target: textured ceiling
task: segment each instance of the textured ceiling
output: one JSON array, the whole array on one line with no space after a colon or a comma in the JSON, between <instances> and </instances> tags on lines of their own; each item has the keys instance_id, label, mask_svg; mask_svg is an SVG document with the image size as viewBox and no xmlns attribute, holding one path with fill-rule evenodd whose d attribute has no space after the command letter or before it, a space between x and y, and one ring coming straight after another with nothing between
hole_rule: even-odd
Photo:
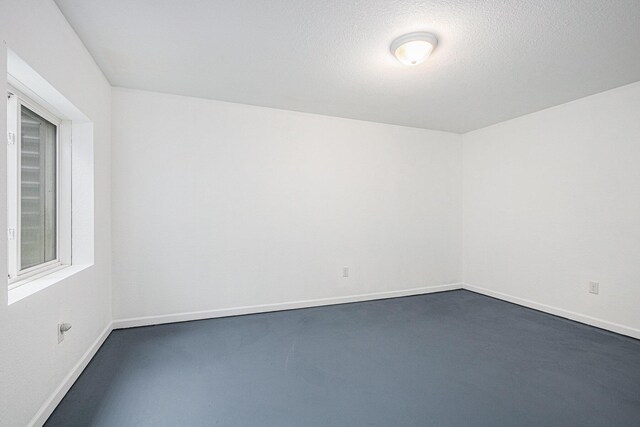
<instances>
[{"instance_id":1,"label":"textured ceiling","mask_svg":"<svg viewBox=\"0 0 640 427\"><path fill-rule=\"evenodd\" d=\"M380 122L458 132L472 130L598 92L640 80L640 0L304 0L56 0L61 9L113 85ZM425 65L409 68L401 65L389 54L390 41L406 32L431 30L441 39L437 49Z\"/></svg>"}]
</instances>

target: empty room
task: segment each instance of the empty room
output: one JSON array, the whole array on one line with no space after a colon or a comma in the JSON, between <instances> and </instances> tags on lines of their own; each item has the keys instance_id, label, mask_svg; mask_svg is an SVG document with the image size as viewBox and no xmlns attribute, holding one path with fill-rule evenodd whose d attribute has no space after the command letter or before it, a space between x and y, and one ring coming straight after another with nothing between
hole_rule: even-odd
<instances>
[{"instance_id":1,"label":"empty room","mask_svg":"<svg viewBox=\"0 0 640 427\"><path fill-rule=\"evenodd\" d=\"M413 426L640 426L640 0L0 0L0 87L7 99L0 106L0 130L7 142L0 158L0 247L0 272L8 279L0 289L0 427Z\"/></svg>"}]
</instances>

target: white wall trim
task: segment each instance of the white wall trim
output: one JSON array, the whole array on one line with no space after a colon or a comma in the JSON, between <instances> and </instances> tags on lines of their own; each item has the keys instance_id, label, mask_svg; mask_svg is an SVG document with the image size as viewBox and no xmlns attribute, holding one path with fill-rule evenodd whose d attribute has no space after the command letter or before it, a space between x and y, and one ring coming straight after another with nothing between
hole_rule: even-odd
<instances>
[{"instance_id":1,"label":"white wall trim","mask_svg":"<svg viewBox=\"0 0 640 427\"><path fill-rule=\"evenodd\" d=\"M27 426L32 427L38 427L43 425L104 342L112 330L177 322L277 311L376 300L441 292L460 289L464 289L530 308L628 336L640 339L640 329L633 328L585 315L480 287L464 283L449 284L400 290L307 300L200 311L114 320L102 332L58 387L41 407Z\"/></svg>"},{"instance_id":2,"label":"white wall trim","mask_svg":"<svg viewBox=\"0 0 640 427\"><path fill-rule=\"evenodd\" d=\"M43 426L46 421L80 375L94 356L97 351L102 345L113 329L113 323L110 322L76 364L52 394L41 407L29 423L27 427L38 427Z\"/></svg>"},{"instance_id":3,"label":"white wall trim","mask_svg":"<svg viewBox=\"0 0 640 427\"><path fill-rule=\"evenodd\" d=\"M357 302L399 297L433 293L459 289L464 288L461 283L449 284L400 290L362 294L306 300L248 306L170 314L113 320L113 329L118 329L187 321L231 316L278 311L312 307Z\"/></svg>"},{"instance_id":4,"label":"white wall trim","mask_svg":"<svg viewBox=\"0 0 640 427\"><path fill-rule=\"evenodd\" d=\"M462 287L467 290L492 297L509 302L575 321L638 339L640 339L640 329L633 328L612 322L556 307L517 297L507 294L464 283Z\"/></svg>"},{"instance_id":5,"label":"white wall trim","mask_svg":"<svg viewBox=\"0 0 640 427\"><path fill-rule=\"evenodd\" d=\"M43 425L102 345L112 330L119 329L222 317L296 309L338 304L367 301L425 294L454 290L463 289L579 322L635 338L640 340L640 329L633 328L585 315L551 306L465 283L454 283L443 285L363 294L279 303L200 311L141 317L115 320L107 325L102 332L40 409L29 423L28 427L38 427Z\"/></svg>"}]
</instances>

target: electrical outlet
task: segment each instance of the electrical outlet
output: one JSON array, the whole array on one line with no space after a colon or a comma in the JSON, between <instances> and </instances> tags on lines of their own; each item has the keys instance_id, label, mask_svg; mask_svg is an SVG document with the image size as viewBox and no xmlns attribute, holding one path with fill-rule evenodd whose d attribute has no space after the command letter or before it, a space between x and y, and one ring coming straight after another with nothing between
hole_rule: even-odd
<instances>
[{"instance_id":1,"label":"electrical outlet","mask_svg":"<svg viewBox=\"0 0 640 427\"><path fill-rule=\"evenodd\" d=\"M589 293L594 294L599 294L599 282L590 281L589 283L589 287L588 289Z\"/></svg>"},{"instance_id":2,"label":"electrical outlet","mask_svg":"<svg viewBox=\"0 0 640 427\"><path fill-rule=\"evenodd\" d=\"M342 272L342 277L346 278L349 277L349 267L343 267Z\"/></svg>"}]
</instances>

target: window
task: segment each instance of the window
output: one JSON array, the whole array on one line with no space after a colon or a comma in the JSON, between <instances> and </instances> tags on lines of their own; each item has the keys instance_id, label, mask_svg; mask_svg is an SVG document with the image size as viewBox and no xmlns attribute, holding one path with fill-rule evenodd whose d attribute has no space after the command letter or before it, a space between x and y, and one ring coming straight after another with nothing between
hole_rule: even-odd
<instances>
[{"instance_id":1,"label":"window","mask_svg":"<svg viewBox=\"0 0 640 427\"><path fill-rule=\"evenodd\" d=\"M7 304L11 305L50 286L70 278L94 265L94 188L94 121L54 87L10 48L6 48L7 59L6 66L8 89L6 164L7 168L7 226L8 230L7 251L8 281Z\"/></svg>"},{"instance_id":2,"label":"window","mask_svg":"<svg viewBox=\"0 0 640 427\"><path fill-rule=\"evenodd\" d=\"M59 140L61 120L39 105L22 95L18 91L11 89L7 98L8 139L7 158L8 264L9 286L18 286L24 279L39 276L61 266L59 232Z\"/></svg>"}]
</instances>

